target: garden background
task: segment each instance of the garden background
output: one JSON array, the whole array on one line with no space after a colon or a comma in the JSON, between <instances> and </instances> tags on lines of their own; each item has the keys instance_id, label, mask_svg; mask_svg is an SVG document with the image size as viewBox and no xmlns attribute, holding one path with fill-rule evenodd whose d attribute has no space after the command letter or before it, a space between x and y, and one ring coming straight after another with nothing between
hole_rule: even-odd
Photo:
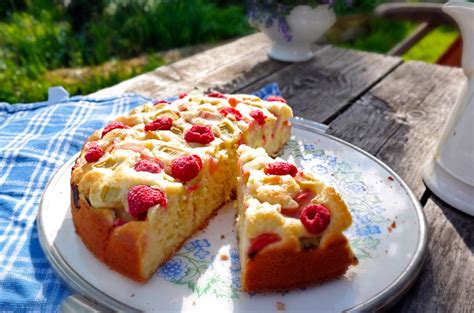
<instances>
[{"instance_id":1,"label":"garden background","mask_svg":"<svg viewBox=\"0 0 474 313\"><path fill-rule=\"evenodd\" d=\"M0 101L12 103L42 101L46 99L48 87L62 84L72 95L88 94L173 61L235 38L256 32L247 24L245 1L229 0L167 0L0 0ZM369 15L382 0L353 0L354 6L346 11L326 37L327 41L335 45L354 49L385 53L417 27L414 23L384 20ZM404 59L434 62L458 35L455 28L439 27L405 54Z\"/></svg>"}]
</instances>

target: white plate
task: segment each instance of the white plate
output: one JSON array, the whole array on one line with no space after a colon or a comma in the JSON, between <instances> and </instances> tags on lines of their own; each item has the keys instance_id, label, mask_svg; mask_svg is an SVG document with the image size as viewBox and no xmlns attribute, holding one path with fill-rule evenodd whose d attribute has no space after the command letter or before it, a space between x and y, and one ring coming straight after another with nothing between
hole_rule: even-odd
<instances>
[{"instance_id":1,"label":"white plate","mask_svg":"<svg viewBox=\"0 0 474 313\"><path fill-rule=\"evenodd\" d=\"M286 311L317 311L374 310L390 305L411 285L419 272L425 256L427 237L425 221L420 205L405 183L388 167L370 155L347 143L323 133L310 121L294 120L293 136L283 153L282 158L295 162L306 170L310 170L326 183L335 187L343 195L353 215L353 224L346 233L360 262L356 267L351 268L343 278L312 287L280 293L252 294L240 292L238 252L233 220L235 212L232 204L225 205L205 230L192 237L175 256L157 272L147 284L138 284L110 270L89 252L75 232L70 213L70 169L76 157L72 159L55 174L44 194L38 216L38 226L41 244L48 258L59 275L73 290L103 305L119 310L132 310L178 312L209 311L229 312L276 311L284 306Z\"/></svg>"}]
</instances>

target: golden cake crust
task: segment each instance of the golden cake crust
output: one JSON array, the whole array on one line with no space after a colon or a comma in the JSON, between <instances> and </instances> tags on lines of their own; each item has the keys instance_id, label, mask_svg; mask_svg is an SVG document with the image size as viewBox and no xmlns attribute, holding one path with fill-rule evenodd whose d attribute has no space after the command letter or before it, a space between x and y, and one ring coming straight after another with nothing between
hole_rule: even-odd
<instances>
[{"instance_id":1,"label":"golden cake crust","mask_svg":"<svg viewBox=\"0 0 474 313\"><path fill-rule=\"evenodd\" d=\"M120 227L114 227L115 214L112 210L106 209L95 209L90 206L84 198L77 193L77 187L71 184L71 210L76 232L90 251L100 260L113 270L122 274L135 281L143 283L147 281L153 276L153 272L148 275L142 275L143 271L141 267L141 249L147 249L148 242L146 229L148 223L144 221L132 221ZM220 207L216 207L212 215L200 225L196 231L197 232L206 227L219 208ZM174 255L174 253L180 249L186 240L183 240L174 251L169 254L162 263L164 263Z\"/></svg>"},{"instance_id":2,"label":"golden cake crust","mask_svg":"<svg viewBox=\"0 0 474 313\"><path fill-rule=\"evenodd\" d=\"M104 209L93 209L82 196L75 201L74 189L78 187L72 186L73 193L71 198L72 216L76 231L84 243L93 254L112 269L138 282L145 282L147 277L141 277L139 247L138 243L141 236L140 228L132 225L143 222L133 222L127 223L127 230L125 227L115 228L112 223L115 219L115 215L112 210Z\"/></svg>"},{"instance_id":3,"label":"golden cake crust","mask_svg":"<svg viewBox=\"0 0 474 313\"><path fill-rule=\"evenodd\" d=\"M324 248L313 248L300 250L299 252L295 242L289 242L285 245L277 248L269 248L262 251L254 257L249 259L246 265L246 270L243 274L242 279L242 287L244 291L271 291L303 287L313 284L320 283L344 275L350 265L355 265L358 263L357 258L353 255L348 242L344 236L332 237L330 244L329 242Z\"/></svg>"}]
</instances>

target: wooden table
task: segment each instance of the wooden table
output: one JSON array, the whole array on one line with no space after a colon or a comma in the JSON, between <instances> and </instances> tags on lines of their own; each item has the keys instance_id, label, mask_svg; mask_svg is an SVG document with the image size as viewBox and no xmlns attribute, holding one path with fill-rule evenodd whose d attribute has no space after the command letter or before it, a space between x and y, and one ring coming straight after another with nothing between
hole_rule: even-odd
<instances>
[{"instance_id":1,"label":"wooden table","mask_svg":"<svg viewBox=\"0 0 474 313\"><path fill-rule=\"evenodd\" d=\"M474 219L444 204L428 191L422 181L422 165L432 152L439 137L443 125L460 90L464 77L460 69L439 66L417 62L404 62L399 58L370 53L351 51L329 46L315 46L316 54L312 61L301 63L286 63L270 60L266 53L270 43L262 34L255 34L204 52L97 92L101 96L133 92L155 98L166 97L196 89L203 92L214 90L230 93L245 93L254 91L271 82L277 82L284 96L293 107L295 115L330 125L329 133L361 147L387 164L403 178L419 198L423 206L429 228L429 243L427 260L421 273L415 284L392 309L396 311L453 312L474 312L474 259L473 255L474 239Z\"/></svg>"}]
</instances>

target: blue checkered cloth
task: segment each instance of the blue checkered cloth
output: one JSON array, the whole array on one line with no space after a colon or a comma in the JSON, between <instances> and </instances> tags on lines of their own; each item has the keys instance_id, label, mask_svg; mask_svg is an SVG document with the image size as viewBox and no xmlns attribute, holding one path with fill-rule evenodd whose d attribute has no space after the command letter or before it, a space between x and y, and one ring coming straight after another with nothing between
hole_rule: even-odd
<instances>
[{"instance_id":1,"label":"blue checkered cloth","mask_svg":"<svg viewBox=\"0 0 474 313\"><path fill-rule=\"evenodd\" d=\"M133 108L152 100L138 95L127 95L111 98L99 98L78 96L70 98L59 90L54 88L50 93L50 101L40 103L11 105L0 102L0 265L0 311L8 312L15 311L26 311L57 312L60 304L70 292L56 276L40 247L35 221L39 204L44 190L55 171L81 149L82 145L92 132L102 127L114 117L125 114ZM262 98L272 95L280 95L277 84L271 84L254 93Z\"/></svg>"}]
</instances>

